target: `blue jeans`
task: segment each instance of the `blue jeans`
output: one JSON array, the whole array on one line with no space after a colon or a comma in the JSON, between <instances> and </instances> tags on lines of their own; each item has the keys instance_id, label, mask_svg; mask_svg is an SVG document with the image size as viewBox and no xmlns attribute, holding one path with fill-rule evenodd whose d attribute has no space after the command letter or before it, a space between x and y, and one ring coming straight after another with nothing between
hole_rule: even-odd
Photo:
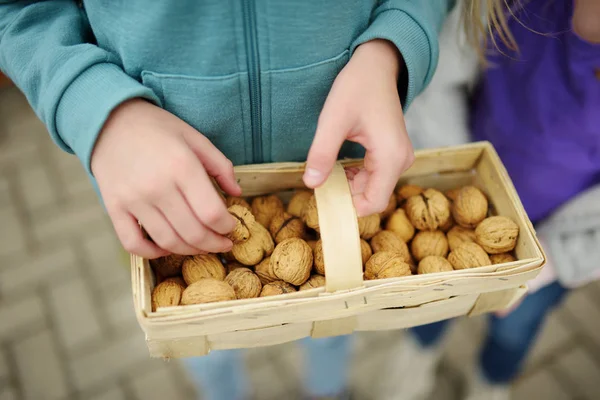
<instances>
[{"instance_id":1,"label":"blue jeans","mask_svg":"<svg viewBox=\"0 0 600 400\"><path fill-rule=\"evenodd\" d=\"M301 341L304 349L305 362L303 382L308 396L319 397L335 396L342 393L346 387L351 355L350 347L351 343L349 335L335 338L312 339L308 338ZM187 366L192 379L202 392L206 400L239 400L246 399L250 390L243 360L243 350L227 350L225 351L215 351L204 357L185 359L184 362Z\"/></svg>"},{"instance_id":2,"label":"blue jeans","mask_svg":"<svg viewBox=\"0 0 600 400\"><path fill-rule=\"evenodd\" d=\"M485 377L492 383L503 384L509 383L518 373L542 325L547 314L561 302L568 290L555 282L526 297L520 305L508 316L501 318L491 315L489 328L480 357L480 367ZM411 329L420 343L426 347L438 343L448 327L450 320L446 320Z\"/></svg>"}]
</instances>

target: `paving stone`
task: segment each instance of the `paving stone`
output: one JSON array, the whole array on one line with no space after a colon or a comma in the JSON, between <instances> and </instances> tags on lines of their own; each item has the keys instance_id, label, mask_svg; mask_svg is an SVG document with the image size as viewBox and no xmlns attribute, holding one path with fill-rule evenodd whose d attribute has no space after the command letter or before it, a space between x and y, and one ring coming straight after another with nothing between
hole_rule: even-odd
<instances>
[{"instance_id":1,"label":"paving stone","mask_svg":"<svg viewBox=\"0 0 600 400\"><path fill-rule=\"evenodd\" d=\"M186 397L185 389L178 384L173 374L166 365L162 365L157 368L146 373L135 377L130 381L133 392L138 399L150 400L177 399L182 399Z\"/></svg>"},{"instance_id":2,"label":"paving stone","mask_svg":"<svg viewBox=\"0 0 600 400\"><path fill-rule=\"evenodd\" d=\"M134 326L137 326L137 321L134 308L132 292L129 286L122 291L106 298L106 312L112 329L119 331L130 329Z\"/></svg>"},{"instance_id":3,"label":"paving stone","mask_svg":"<svg viewBox=\"0 0 600 400\"><path fill-rule=\"evenodd\" d=\"M26 246L25 232L22 223L18 218L16 210L12 207L5 207L0 209L0 221L2 221L0 228L0 257L10 253L24 251Z\"/></svg>"},{"instance_id":4,"label":"paving stone","mask_svg":"<svg viewBox=\"0 0 600 400\"><path fill-rule=\"evenodd\" d=\"M593 359L585 348L581 347L573 348L568 354L561 357L557 362L557 367L560 372L564 374L570 384L570 393L583 396L587 399L592 400L598 399L600 392L599 381L600 375L600 364Z\"/></svg>"},{"instance_id":5,"label":"paving stone","mask_svg":"<svg viewBox=\"0 0 600 400\"><path fill-rule=\"evenodd\" d=\"M9 378L9 368L6 359L5 355L0 349L0 387L2 387L2 383Z\"/></svg>"},{"instance_id":6,"label":"paving stone","mask_svg":"<svg viewBox=\"0 0 600 400\"><path fill-rule=\"evenodd\" d=\"M91 353L83 355L73 360L70 365L72 375L74 376L74 382L79 390L84 390L89 389L93 386L109 382L129 370L138 363L143 362L158 364L164 361L150 359L143 335L141 331L138 329L128 334L97 349Z\"/></svg>"},{"instance_id":7,"label":"paving stone","mask_svg":"<svg viewBox=\"0 0 600 400\"><path fill-rule=\"evenodd\" d=\"M125 400L126 396L122 389L118 386L114 386L108 390L104 390L100 393L95 394L90 396L83 397L88 400ZM145 400L143 397L139 400ZM169 399L168 397L164 400Z\"/></svg>"},{"instance_id":8,"label":"paving stone","mask_svg":"<svg viewBox=\"0 0 600 400\"><path fill-rule=\"evenodd\" d=\"M559 347L564 346L566 342L572 338L572 327L567 326L560 317L559 313L555 311L548 316L540 333L526 362L525 371L528 371L532 368L536 368L539 363L544 362L544 360L555 355L555 353Z\"/></svg>"},{"instance_id":9,"label":"paving stone","mask_svg":"<svg viewBox=\"0 0 600 400\"><path fill-rule=\"evenodd\" d=\"M34 289L39 285L48 283L51 279L63 276L68 277L66 271L72 271L76 262L74 253L71 247L64 246L59 248L44 250L42 254L34 258L23 257L21 263L16 263L0 269L0 292L4 294L13 293L17 293L25 288L30 291Z\"/></svg>"},{"instance_id":10,"label":"paving stone","mask_svg":"<svg viewBox=\"0 0 600 400\"><path fill-rule=\"evenodd\" d=\"M483 316L471 318L459 318L452 322L453 325L448 326L445 339L445 355L451 365L465 375L474 364L475 360L481 349L482 342L487 326L487 319Z\"/></svg>"},{"instance_id":11,"label":"paving stone","mask_svg":"<svg viewBox=\"0 0 600 400\"><path fill-rule=\"evenodd\" d=\"M6 207L10 206L11 200L10 187L8 178L4 174L0 174L0 209Z\"/></svg>"},{"instance_id":12,"label":"paving stone","mask_svg":"<svg viewBox=\"0 0 600 400\"><path fill-rule=\"evenodd\" d=\"M20 398L18 397L16 388L12 386L8 386L4 387L0 387L0 400L17 400Z\"/></svg>"},{"instance_id":13,"label":"paving stone","mask_svg":"<svg viewBox=\"0 0 600 400\"><path fill-rule=\"evenodd\" d=\"M44 312L43 305L40 298L33 293L21 299L9 302L4 301L0 302L0 335L0 340L10 339L12 335L30 328L43 325L44 321Z\"/></svg>"},{"instance_id":14,"label":"paving stone","mask_svg":"<svg viewBox=\"0 0 600 400\"><path fill-rule=\"evenodd\" d=\"M102 336L102 330L97 315L97 311L93 302L92 293L84 281L81 277L76 277L54 285L50 289L50 302L52 309L54 322L63 343L68 350L73 350L84 344L95 340L99 340Z\"/></svg>"},{"instance_id":15,"label":"paving stone","mask_svg":"<svg viewBox=\"0 0 600 400\"><path fill-rule=\"evenodd\" d=\"M567 322L573 321L574 325L571 329L576 329L591 338L597 340L600 329L600 304L597 303L595 298L591 294L590 289L594 289L594 287L585 287L587 288L578 289L571 293L567 299L561 312L565 314Z\"/></svg>"},{"instance_id":16,"label":"paving stone","mask_svg":"<svg viewBox=\"0 0 600 400\"><path fill-rule=\"evenodd\" d=\"M560 385L555 377L548 370L542 370L532 375L527 377L518 382L513 389L512 394L514 400L530 400L534 399L555 400L572 400L574 397L563 388Z\"/></svg>"},{"instance_id":17,"label":"paving stone","mask_svg":"<svg viewBox=\"0 0 600 400\"><path fill-rule=\"evenodd\" d=\"M96 286L105 293L122 293L125 291L131 291L130 267L128 262L123 255L124 254L120 249L118 241L112 230L106 229L97 234L86 239L83 243L83 247L86 253L86 267L88 268Z\"/></svg>"},{"instance_id":18,"label":"paving stone","mask_svg":"<svg viewBox=\"0 0 600 400\"><path fill-rule=\"evenodd\" d=\"M24 398L34 400L45 399L49 400L56 399L61 399L67 396L68 389L64 372L58 356L58 353L49 330L46 330L42 332L19 342L14 345L14 350L19 376L19 380L22 384L22 389L24 393Z\"/></svg>"},{"instance_id":19,"label":"paving stone","mask_svg":"<svg viewBox=\"0 0 600 400\"><path fill-rule=\"evenodd\" d=\"M26 168L20 168L18 176L18 181L22 192L26 207L31 210L57 202L57 196L56 189L53 185L47 166L38 163Z\"/></svg>"}]
</instances>

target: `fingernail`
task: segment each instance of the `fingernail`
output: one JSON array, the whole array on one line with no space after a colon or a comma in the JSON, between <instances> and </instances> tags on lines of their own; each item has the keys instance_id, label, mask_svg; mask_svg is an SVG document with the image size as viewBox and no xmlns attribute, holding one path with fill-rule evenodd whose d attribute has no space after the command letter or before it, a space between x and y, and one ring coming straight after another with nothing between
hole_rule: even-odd
<instances>
[{"instance_id":1,"label":"fingernail","mask_svg":"<svg viewBox=\"0 0 600 400\"><path fill-rule=\"evenodd\" d=\"M323 176L323 174L319 171L315 169L311 168L307 168L305 171L303 179L308 186L315 186L321 183Z\"/></svg>"}]
</instances>

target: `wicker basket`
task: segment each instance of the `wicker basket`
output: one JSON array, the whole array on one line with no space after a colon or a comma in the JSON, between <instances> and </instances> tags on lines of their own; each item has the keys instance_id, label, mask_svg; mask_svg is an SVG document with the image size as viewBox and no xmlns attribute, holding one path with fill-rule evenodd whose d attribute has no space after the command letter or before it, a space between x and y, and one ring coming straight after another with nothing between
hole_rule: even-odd
<instances>
[{"instance_id":1,"label":"wicker basket","mask_svg":"<svg viewBox=\"0 0 600 400\"><path fill-rule=\"evenodd\" d=\"M537 275L545 261L544 253L507 173L492 146L487 141L468 145L417 152L415 164L403 175L400 184L411 183L444 190L467 184L474 184L485 192L495 213L512 218L521 228L515 252L519 261L465 270L372 281L363 281L358 227L347 180L342 166L360 165L361 160L348 160L337 165L328 181L316 193L327 278L326 287L279 296L197 305L163 308L151 312L151 293L155 280L147 259L131 257L134 304L139 323L144 331L151 356L169 358L206 355L212 349L247 348L285 343L310 336L315 337L335 336L360 331L370 331L406 328L464 315L476 315L506 308L526 293L525 283ZM303 187L302 178L304 163L284 163L236 167L236 175L246 196L278 192Z\"/></svg>"}]
</instances>

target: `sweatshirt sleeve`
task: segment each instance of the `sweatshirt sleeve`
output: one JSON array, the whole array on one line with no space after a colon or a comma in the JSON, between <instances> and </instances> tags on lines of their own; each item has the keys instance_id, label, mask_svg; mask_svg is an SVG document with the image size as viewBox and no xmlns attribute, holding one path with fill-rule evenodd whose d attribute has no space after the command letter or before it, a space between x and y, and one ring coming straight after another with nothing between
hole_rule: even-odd
<instances>
[{"instance_id":1,"label":"sweatshirt sleeve","mask_svg":"<svg viewBox=\"0 0 600 400\"><path fill-rule=\"evenodd\" d=\"M399 91L404 109L408 108L414 98L426 88L432 78L437 66L439 54L438 36L446 17L454 6L456 0L387 0L380 1L372 16L370 25L355 41L350 48L352 52L360 45L373 39L384 39L393 42L403 57L405 69L399 80Z\"/></svg>"},{"instance_id":2,"label":"sweatshirt sleeve","mask_svg":"<svg viewBox=\"0 0 600 400\"><path fill-rule=\"evenodd\" d=\"M600 185L596 185L573 199L536 227L537 232L542 242L549 261L553 264L559 280L564 286L576 286L598 277L600 269Z\"/></svg>"},{"instance_id":3,"label":"sweatshirt sleeve","mask_svg":"<svg viewBox=\"0 0 600 400\"><path fill-rule=\"evenodd\" d=\"M157 104L159 100L151 90L126 74L120 65L117 57L93 44L94 39L84 11L72 0L26 1L12 1L0 0L0 68L25 95L36 114L45 124L56 144L66 151L77 155L90 175L90 158L97 137L105 121L113 109L126 100L137 97L145 98Z\"/></svg>"}]
</instances>

